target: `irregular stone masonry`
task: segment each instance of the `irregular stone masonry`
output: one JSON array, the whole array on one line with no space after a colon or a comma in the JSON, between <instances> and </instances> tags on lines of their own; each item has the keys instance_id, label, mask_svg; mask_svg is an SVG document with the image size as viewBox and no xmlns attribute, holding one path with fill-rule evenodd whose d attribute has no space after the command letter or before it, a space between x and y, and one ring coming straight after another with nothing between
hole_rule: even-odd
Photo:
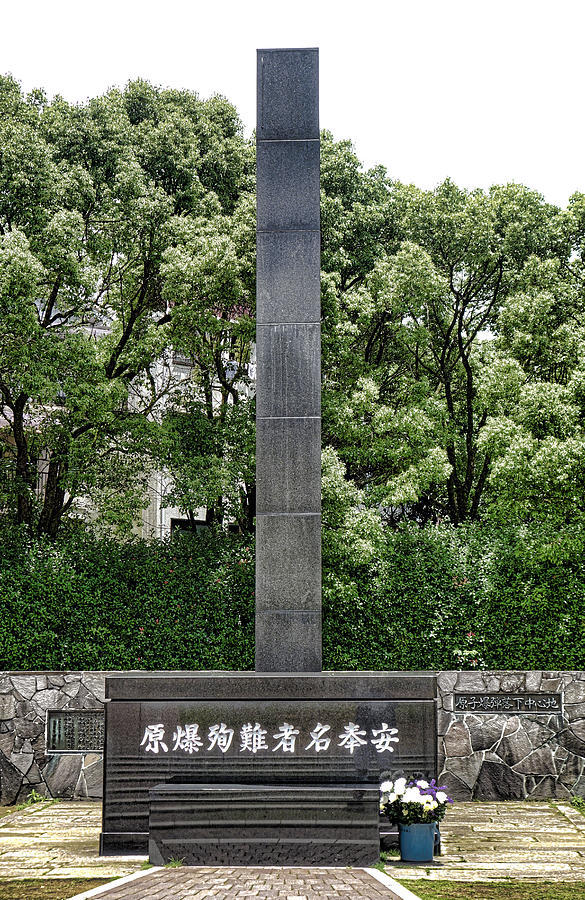
<instances>
[{"instance_id":1,"label":"irregular stone masonry","mask_svg":"<svg viewBox=\"0 0 585 900\"><path fill-rule=\"evenodd\" d=\"M104 697L105 672L0 672L0 803L9 804L22 802L33 789L42 796L73 798L100 798L102 794L102 754L98 753L47 754L45 737L47 710L64 710L103 709Z\"/></svg>"},{"instance_id":2,"label":"irregular stone masonry","mask_svg":"<svg viewBox=\"0 0 585 900\"><path fill-rule=\"evenodd\" d=\"M448 785L452 795L459 800L479 799L538 800L552 798L567 799L574 795L585 795L585 672L533 671L479 671L475 672L443 672L438 675L438 747L440 780ZM480 714L474 711L459 713L454 712L454 693L505 696L543 694L549 695L562 694L564 698L563 713L539 714L535 712Z\"/></svg>"},{"instance_id":3,"label":"irregular stone masonry","mask_svg":"<svg viewBox=\"0 0 585 900\"><path fill-rule=\"evenodd\" d=\"M496 671L450 672L438 673L438 751L440 776L457 799L566 799L573 795L585 795L585 672L534 671L530 672ZM0 803L7 804L23 801L32 789L43 795L64 798L100 798L102 790L102 762L100 753L46 754L45 727L47 709L98 709L103 707L105 676L113 672L0 672ZM492 714L469 712L455 713L453 707L454 693L481 694L564 694L563 715L501 712Z\"/></svg>"}]
</instances>

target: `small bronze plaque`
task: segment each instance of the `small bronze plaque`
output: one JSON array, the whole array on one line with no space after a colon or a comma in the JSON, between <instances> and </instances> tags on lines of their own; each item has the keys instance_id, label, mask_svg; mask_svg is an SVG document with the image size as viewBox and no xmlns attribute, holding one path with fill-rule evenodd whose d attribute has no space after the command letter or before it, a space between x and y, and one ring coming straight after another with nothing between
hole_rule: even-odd
<instances>
[{"instance_id":1,"label":"small bronze plaque","mask_svg":"<svg viewBox=\"0 0 585 900\"><path fill-rule=\"evenodd\" d=\"M90 710L69 710L49 711L47 723L47 752L102 752L104 747L105 726L103 709L92 709Z\"/></svg>"}]
</instances>

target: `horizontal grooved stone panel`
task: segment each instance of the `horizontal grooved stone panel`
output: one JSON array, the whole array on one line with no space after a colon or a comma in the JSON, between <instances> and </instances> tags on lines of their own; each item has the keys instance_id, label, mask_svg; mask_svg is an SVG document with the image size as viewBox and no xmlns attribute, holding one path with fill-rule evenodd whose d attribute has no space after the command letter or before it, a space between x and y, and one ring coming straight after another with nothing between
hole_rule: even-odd
<instances>
[{"instance_id":1,"label":"horizontal grooved stone panel","mask_svg":"<svg viewBox=\"0 0 585 900\"><path fill-rule=\"evenodd\" d=\"M261 419L257 419L256 449L257 491L257 514L268 513L287 513L320 512L321 476L321 456L320 419L299 418L281 419Z\"/></svg>"},{"instance_id":2,"label":"horizontal grooved stone panel","mask_svg":"<svg viewBox=\"0 0 585 900\"><path fill-rule=\"evenodd\" d=\"M285 50L257 50L257 140L319 138L318 79L318 50L311 48ZM264 102L265 96L270 102Z\"/></svg>"},{"instance_id":3,"label":"horizontal grooved stone panel","mask_svg":"<svg viewBox=\"0 0 585 900\"><path fill-rule=\"evenodd\" d=\"M320 325L289 324L285 325L266 325L257 327L257 368L261 374L257 381L257 415L261 417L284 416L300 417L307 416L319 416L321 411L320 340Z\"/></svg>"},{"instance_id":4,"label":"horizontal grooved stone panel","mask_svg":"<svg viewBox=\"0 0 585 900\"><path fill-rule=\"evenodd\" d=\"M260 141L257 146L257 231L320 229L319 155L320 151L319 141Z\"/></svg>"},{"instance_id":5,"label":"horizontal grooved stone panel","mask_svg":"<svg viewBox=\"0 0 585 900\"><path fill-rule=\"evenodd\" d=\"M273 232L258 232L257 238L257 324L320 322L320 231L277 231Z\"/></svg>"},{"instance_id":6,"label":"horizontal grooved stone panel","mask_svg":"<svg viewBox=\"0 0 585 900\"><path fill-rule=\"evenodd\" d=\"M106 677L106 698L116 700L134 700L139 701L189 699L317 699L366 699L425 700L434 702L436 691L436 677L430 672L340 672L330 671L318 673L273 674L252 672L214 671L196 672L178 670L160 672L117 675ZM125 716L129 715L131 709L127 706ZM137 706L135 716L139 714Z\"/></svg>"},{"instance_id":7,"label":"horizontal grooved stone panel","mask_svg":"<svg viewBox=\"0 0 585 900\"><path fill-rule=\"evenodd\" d=\"M321 609L321 516L293 516L268 516L258 515L256 521L256 545L258 549L256 564L256 609Z\"/></svg>"},{"instance_id":8,"label":"horizontal grooved stone panel","mask_svg":"<svg viewBox=\"0 0 585 900\"><path fill-rule=\"evenodd\" d=\"M180 847L186 864L193 864L204 859L215 865L228 845L239 862L274 862L292 855L298 862L319 860L333 863L344 860L345 865L377 859L379 854L379 794L376 786L339 785L332 791L330 785L299 786L265 785L163 785L156 785L150 792L149 832L151 861L157 864L168 862Z\"/></svg>"},{"instance_id":9,"label":"horizontal grooved stone panel","mask_svg":"<svg viewBox=\"0 0 585 900\"><path fill-rule=\"evenodd\" d=\"M322 664L321 607L315 610L297 609L273 609L257 608L255 628L256 646L256 670L264 672L320 672Z\"/></svg>"}]
</instances>

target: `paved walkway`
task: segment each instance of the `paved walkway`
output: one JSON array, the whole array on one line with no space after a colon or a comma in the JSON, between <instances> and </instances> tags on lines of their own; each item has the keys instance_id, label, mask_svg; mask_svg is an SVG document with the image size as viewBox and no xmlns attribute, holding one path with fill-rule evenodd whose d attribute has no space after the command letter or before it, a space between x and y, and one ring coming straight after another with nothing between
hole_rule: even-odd
<instances>
[{"instance_id":1,"label":"paved walkway","mask_svg":"<svg viewBox=\"0 0 585 900\"><path fill-rule=\"evenodd\" d=\"M434 880L473 881L488 881L509 879L529 881L583 881L585 898L585 818L573 808L561 802L517 802L494 803L475 802L454 804L441 826L444 853L428 866L410 866L393 859L388 860L386 870L390 876L399 880L427 878Z\"/></svg>"},{"instance_id":2,"label":"paved walkway","mask_svg":"<svg viewBox=\"0 0 585 900\"><path fill-rule=\"evenodd\" d=\"M104 900L199 900L210 897L215 900L306 900L396 900L398 896L363 869L289 868L184 867L173 869L161 869L118 887L114 886L99 895Z\"/></svg>"},{"instance_id":3,"label":"paved walkway","mask_svg":"<svg viewBox=\"0 0 585 900\"><path fill-rule=\"evenodd\" d=\"M408 884L409 879L420 879L487 882L508 879L530 881L585 881L585 818L565 803L477 803L457 803L442 825L443 855L428 865L410 866L390 857L385 869L391 877ZM144 861L134 857L98 857L101 808L99 804L83 802L61 802L37 805L0 819L0 878L107 878L135 873ZM182 868L149 871L134 882L107 888L102 900L188 900L213 897L217 900L245 898L291 900L322 898L392 898L392 893L368 873L359 869L294 869Z\"/></svg>"},{"instance_id":4,"label":"paved walkway","mask_svg":"<svg viewBox=\"0 0 585 900\"><path fill-rule=\"evenodd\" d=\"M99 857L98 852L101 823L101 804L89 802L57 802L53 803L40 803L0 819L0 878L102 878L106 879L127 874L140 869L144 859L133 857Z\"/></svg>"}]
</instances>

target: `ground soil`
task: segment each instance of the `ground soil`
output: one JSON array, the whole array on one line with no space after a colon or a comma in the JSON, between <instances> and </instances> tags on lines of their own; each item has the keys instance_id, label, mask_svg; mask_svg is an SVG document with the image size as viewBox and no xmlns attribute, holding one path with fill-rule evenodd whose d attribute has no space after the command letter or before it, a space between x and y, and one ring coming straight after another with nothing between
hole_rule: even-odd
<instances>
[{"instance_id":1,"label":"ground soil","mask_svg":"<svg viewBox=\"0 0 585 900\"><path fill-rule=\"evenodd\" d=\"M509 881L492 883L415 880L409 880L402 883L422 900L584 900L584 888L582 883L537 883L531 882L513 883Z\"/></svg>"},{"instance_id":2,"label":"ground soil","mask_svg":"<svg viewBox=\"0 0 585 900\"><path fill-rule=\"evenodd\" d=\"M20 880L0 879L0 900L65 900L85 891L90 890L106 883L103 879L28 879Z\"/></svg>"}]
</instances>

